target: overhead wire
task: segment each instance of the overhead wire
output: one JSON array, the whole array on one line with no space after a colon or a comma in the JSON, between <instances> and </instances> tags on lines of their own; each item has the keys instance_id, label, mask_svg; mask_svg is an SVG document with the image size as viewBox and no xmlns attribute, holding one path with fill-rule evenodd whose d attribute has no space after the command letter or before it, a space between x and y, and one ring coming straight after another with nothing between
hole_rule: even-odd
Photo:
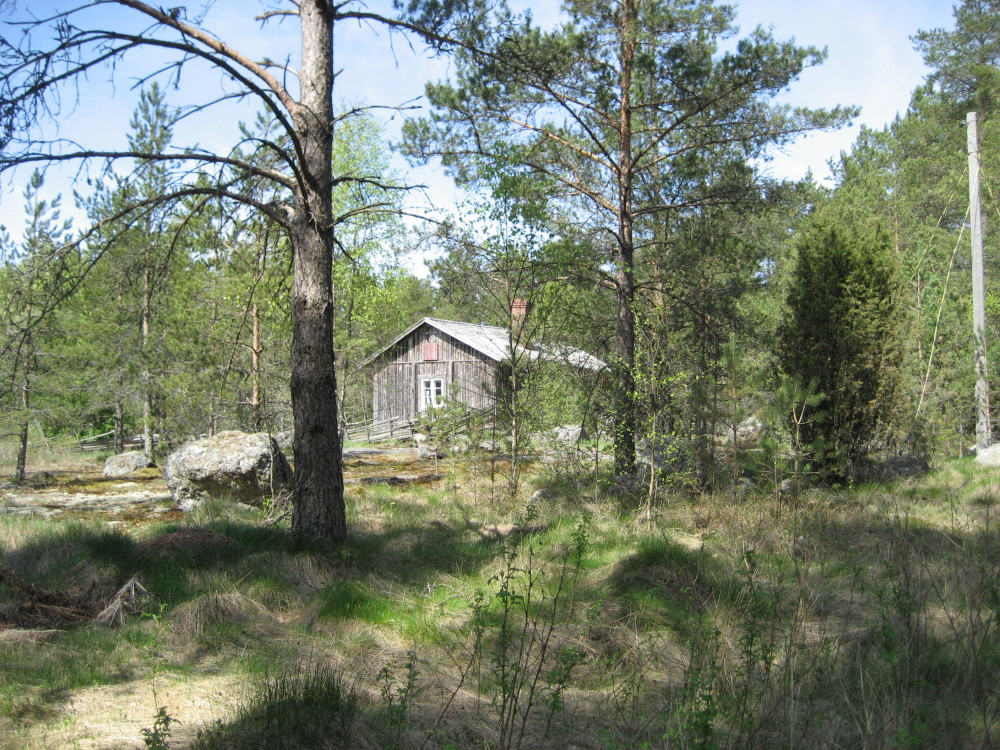
<instances>
[{"instance_id":1,"label":"overhead wire","mask_svg":"<svg viewBox=\"0 0 1000 750\"><path fill-rule=\"evenodd\" d=\"M947 273L945 278L935 323L925 376L922 380L920 397L915 414L919 415L923 407L930 378L942 314L956 255L961 243L964 232L966 221L963 221L959 234L952 252ZM967 220L970 212L967 210L965 216Z\"/></svg>"}]
</instances>

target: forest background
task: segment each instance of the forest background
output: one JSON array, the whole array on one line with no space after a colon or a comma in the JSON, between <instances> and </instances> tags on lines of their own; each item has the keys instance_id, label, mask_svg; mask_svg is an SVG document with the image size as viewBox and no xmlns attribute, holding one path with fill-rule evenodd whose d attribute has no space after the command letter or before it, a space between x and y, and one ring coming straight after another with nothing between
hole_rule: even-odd
<instances>
[{"instance_id":1,"label":"forest background","mask_svg":"<svg viewBox=\"0 0 1000 750\"><path fill-rule=\"evenodd\" d=\"M782 117L805 118L776 131L740 134L747 118L717 124L724 151L686 147L668 176L651 170L636 185L635 257L609 254L607 233L579 203L566 199L537 164L484 152L466 160L470 140L449 142L458 119L446 86L428 92L436 121L411 121L402 147L415 162L440 154L465 193L455 213L421 225L408 219L407 177L396 168L379 119L362 104L343 104L334 144L333 173L364 177L336 187L335 328L342 424L369 417L369 375L357 365L423 315L507 325L512 297L530 298L538 337L574 344L605 359L633 379L624 396L609 388L589 415L595 431L623 443L614 427L626 407L634 439L670 444L682 482L704 487L731 480L734 468L718 454L718 438L756 414L776 432L787 455L857 457L873 453L961 454L974 434L965 112L979 110L987 221L995 220L993 162L998 43L995 2L967 1L957 7L952 28L914 31L913 41L931 73L913 92L908 110L882 129L862 129L851 149L833 165L833 186L773 177L762 157L768 148L804 131L837 127L850 120L850 109L783 111ZM99 168L74 186L74 221L39 172L24 188L24 229L3 238L3 436L43 441L58 435L143 434L147 447L175 444L192 435L235 427L279 431L290 429L289 241L264 215L193 197L149 212L125 225L105 221L124 205L163 193L168 185L211 183L213 174L175 171L164 162L138 161L130 172ZM129 124L129 147L147 153L168 152L177 123L190 114L167 87L148 82ZM718 64L734 15L709 3L664 3L699 17L686 38ZM765 107L797 77L794 67L822 64L822 53L782 51L798 60L751 103ZM987 342L996 348L996 243L987 231ZM622 271L634 274L627 297L635 337L629 361L621 360ZM813 349L821 321L831 321L850 346L833 354ZM274 125L262 116L242 126L246 144L267 136ZM414 274L406 258L415 248L429 253L429 277ZM460 54L449 63L460 80L483 61ZM576 4L577 22L601 20L589 6ZM80 228L93 222L101 228L80 244ZM864 404L860 412L838 413L836 404ZM836 289L839 302L824 301L823 288ZM764 38L760 54L781 49ZM619 469L631 462L615 452Z\"/></svg>"}]
</instances>

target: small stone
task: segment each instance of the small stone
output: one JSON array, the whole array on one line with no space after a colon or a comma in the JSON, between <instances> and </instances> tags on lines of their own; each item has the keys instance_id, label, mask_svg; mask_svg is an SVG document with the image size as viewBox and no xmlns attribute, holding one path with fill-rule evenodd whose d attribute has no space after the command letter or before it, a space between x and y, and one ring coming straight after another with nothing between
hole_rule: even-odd
<instances>
[{"instance_id":1,"label":"small stone","mask_svg":"<svg viewBox=\"0 0 1000 750\"><path fill-rule=\"evenodd\" d=\"M442 450L424 442L417 445L417 456L422 459L444 458L447 454Z\"/></svg>"},{"instance_id":2,"label":"small stone","mask_svg":"<svg viewBox=\"0 0 1000 750\"><path fill-rule=\"evenodd\" d=\"M783 479L778 486L778 494L785 496L794 494L806 489L807 485L806 481L801 479L797 480L791 478Z\"/></svg>"},{"instance_id":3,"label":"small stone","mask_svg":"<svg viewBox=\"0 0 1000 750\"><path fill-rule=\"evenodd\" d=\"M553 494L551 490L543 488L538 490L532 494L528 500L529 505L535 503L551 498Z\"/></svg>"}]
</instances>

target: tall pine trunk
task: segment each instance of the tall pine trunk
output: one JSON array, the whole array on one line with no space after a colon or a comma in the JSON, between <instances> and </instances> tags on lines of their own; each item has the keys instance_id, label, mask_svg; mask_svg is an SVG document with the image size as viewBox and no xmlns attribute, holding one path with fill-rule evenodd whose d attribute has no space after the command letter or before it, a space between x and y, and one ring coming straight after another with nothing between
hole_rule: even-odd
<instances>
[{"instance_id":1,"label":"tall pine trunk","mask_svg":"<svg viewBox=\"0 0 1000 750\"><path fill-rule=\"evenodd\" d=\"M18 451L14 479L15 483L22 483L26 476L26 465L29 437L30 415L30 383L28 373L28 365L26 360L24 374L21 386L21 397L22 417L20 426Z\"/></svg>"},{"instance_id":2,"label":"tall pine trunk","mask_svg":"<svg viewBox=\"0 0 1000 750\"><path fill-rule=\"evenodd\" d=\"M30 420L30 389L31 385L30 376L33 358L33 344L31 327L32 311L32 305L29 300L26 312L27 327L22 345L23 351L23 363L22 378L20 383L22 416L20 424L18 450L14 478L15 483L22 483L26 476L26 462L28 449Z\"/></svg>"},{"instance_id":3,"label":"tall pine trunk","mask_svg":"<svg viewBox=\"0 0 1000 750\"><path fill-rule=\"evenodd\" d=\"M251 310L252 326L251 373L252 382L250 403L251 409L251 422L254 432L260 431L263 426L263 399L261 385L261 326L259 305L254 303Z\"/></svg>"},{"instance_id":4,"label":"tall pine trunk","mask_svg":"<svg viewBox=\"0 0 1000 750\"><path fill-rule=\"evenodd\" d=\"M633 0L623 0L621 7L621 61L620 84L619 139L620 148L617 168L618 186L618 238L616 283L618 308L616 324L617 369L614 396L615 427L614 432L614 470L616 475L622 476L634 473L636 461L635 435L636 427L635 373L634 270L634 213L633 209L634 171L632 148L632 72L635 51L634 30L636 11Z\"/></svg>"},{"instance_id":5,"label":"tall pine trunk","mask_svg":"<svg viewBox=\"0 0 1000 750\"><path fill-rule=\"evenodd\" d=\"M113 450L116 455L121 454L124 449L124 406L120 398L116 400L114 410L114 437ZM121 383L121 378L119 378L118 394L122 392L123 387Z\"/></svg>"},{"instance_id":6,"label":"tall pine trunk","mask_svg":"<svg viewBox=\"0 0 1000 750\"><path fill-rule=\"evenodd\" d=\"M143 370L141 376L143 407L143 451L146 456L151 458L153 453L152 404L152 395L151 376L149 368L149 350L151 303L150 256L148 248L143 273L143 290L141 314L141 344L143 360Z\"/></svg>"},{"instance_id":7,"label":"tall pine trunk","mask_svg":"<svg viewBox=\"0 0 1000 750\"><path fill-rule=\"evenodd\" d=\"M296 208L291 224L293 254L291 391L293 404L295 469L293 531L296 538L340 542L347 536L344 504L341 447L337 415L337 392L333 347L332 232L332 10L325 0L302 0L299 10L302 34L301 100L292 112L304 177L296 189Z\"/></svg>"}]
</instances>

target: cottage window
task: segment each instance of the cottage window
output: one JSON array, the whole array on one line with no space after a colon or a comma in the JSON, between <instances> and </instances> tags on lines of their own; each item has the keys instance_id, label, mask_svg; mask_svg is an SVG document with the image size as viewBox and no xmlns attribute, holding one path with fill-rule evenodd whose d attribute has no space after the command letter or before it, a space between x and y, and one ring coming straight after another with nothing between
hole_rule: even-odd
<instances>
[{"instance_id":1,"label":"cottage window","mask_svg":"<svg viewBox=\"0 0 1000 750\"><path fill-rule=\"evenodd\" d=\"M424 361L436 361L439 359L438 346L438 342L429 340L422 343L422 357Z\"/></svg>"},{"instance_id":2,"label":"cottage window","mask_svg":"<svg viewBox=\"0 0 1000 750\"><path fill-rule=\"evenodd\" d=\"M422 380L421 397L421 410L441 407L444 402L444 381L440 378L429 378Z\"/></svg>"}]
</instances>

